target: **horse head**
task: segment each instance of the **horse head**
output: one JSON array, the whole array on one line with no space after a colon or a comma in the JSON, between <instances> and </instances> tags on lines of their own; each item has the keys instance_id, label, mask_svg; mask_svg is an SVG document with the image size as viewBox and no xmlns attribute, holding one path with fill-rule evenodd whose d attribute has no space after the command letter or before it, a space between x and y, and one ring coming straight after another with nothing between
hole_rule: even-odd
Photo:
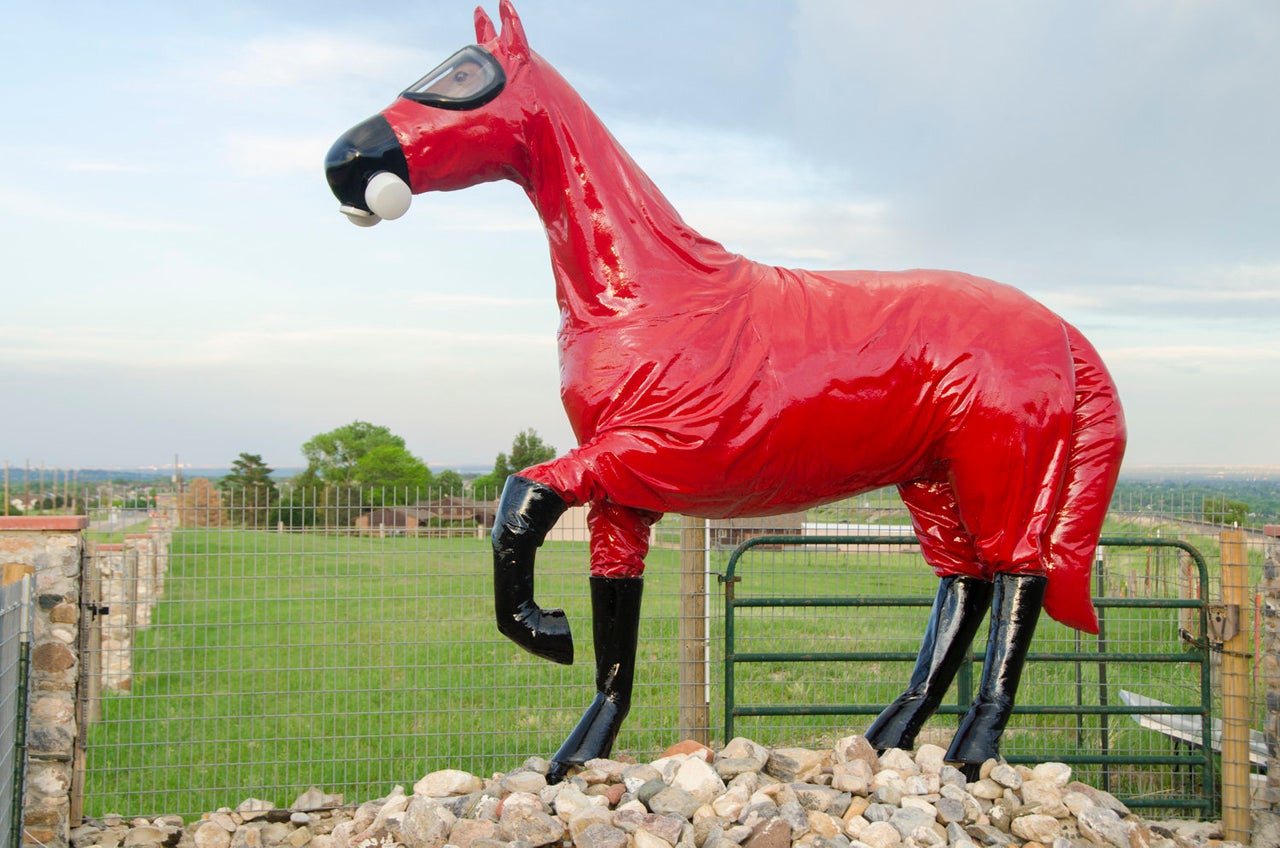
<instances>
[{"instance_id":1,"label":"horse head","mask_svg":"<svg viewBox=\"0 0 1280 848\"><path fill-rule=\"evenodd\" d=\"M524 71L531 55L523 29L510 0L500 3L501 35L481 7L475 10L476 44L465 47L408 88L387 108L341 135L324 160L327 180L343 211L355 225L371 226L381 220L399 218L408 210L412 195L433 190L454 190L501 179L522 180L516 164L526 146L520 141L528 99L510 91L526 84Z\"/></svg>"}]
</instances>

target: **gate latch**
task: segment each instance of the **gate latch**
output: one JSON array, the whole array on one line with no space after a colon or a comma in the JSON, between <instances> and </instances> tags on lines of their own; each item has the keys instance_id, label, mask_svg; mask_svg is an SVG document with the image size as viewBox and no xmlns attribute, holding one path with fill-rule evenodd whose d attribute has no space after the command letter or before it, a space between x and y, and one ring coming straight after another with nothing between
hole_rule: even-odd
<instances>
[{"instance_id":1,"label":"gate latch","mask_svg":"<svg viewBox=\"0 0 1280 848\"><path fill-rule=\"evenodd\" d=\"M1224 643L1240 633L1240 606L1236 604L1208 604L1208 627L1210 636L1213 641Z\"/></svg>"},{"instance_id":2,"label":"gate latch","mask_svg":"<svg viewBox=\"0 0 1280 848\"><path fill-rule=\"evenodd\" d=\"M106 605L101 605L94 603L90 603L85 606L87 610L91 615L96 616L109 614L110 610L110 607Z\"/></svg>"}]
</instances>

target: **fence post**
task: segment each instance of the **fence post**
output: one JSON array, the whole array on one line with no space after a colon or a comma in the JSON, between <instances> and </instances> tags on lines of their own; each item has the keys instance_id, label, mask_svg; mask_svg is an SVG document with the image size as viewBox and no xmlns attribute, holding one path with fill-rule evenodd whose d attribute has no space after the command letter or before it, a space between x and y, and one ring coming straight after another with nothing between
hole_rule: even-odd
<instances>
[{"instance_id":1,"label":"fence post","mask_svg":"<svg viewBox=\"0 0 1280 848\"><path fill-rule=\"evenodd\" d=\"M1248 844L1250 840L1250 785L1249 732L1250 728L1249 677L1246 628L1242 626L1246 606L1247 574L1247 555L1244 530L1228 529L1220 532L1222 598L1227 619L1236 621L1234 628L1229 627L1223 640L1221 674L1223 701L1222 775L1224 839Z\"/></svg>"},{"instance_id":2,"label":"fence post","mask_svg":"<svg viewBox=\"0 0 1280 848\"><path fill-rule=\"evenodd\" d=\"M680 731L682 738L691 738L705 745L710 745L709 720L710 709L706 694L707 678L707 608L705 542L706 520L681 516L681 576L680 583L681 605L679 620L679 672L678 686Z\"/></svg>"},{"instance_id":3,"label":"fence post","mask_svg":"<svg viewBox=\"0 0 1280 848\"><path fill-rule=\"evenodd\" d=\"M1263 609L1263 649L1261 661L1263 669L1266 712L1265 732L1268 752L1267 789L1262 805L1272 818L1280 813L1280 525L1267 525L1264 529L1267 540L1267 547L1263 583L1264 598Z\"/></svg>"}]
</instances>

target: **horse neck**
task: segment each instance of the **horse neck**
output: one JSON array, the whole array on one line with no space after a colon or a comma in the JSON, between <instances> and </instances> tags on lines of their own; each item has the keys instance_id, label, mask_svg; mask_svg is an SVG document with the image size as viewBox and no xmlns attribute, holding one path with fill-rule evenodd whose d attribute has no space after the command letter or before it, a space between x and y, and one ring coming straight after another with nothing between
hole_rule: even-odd
<instances>
[{"instance_id":1,"label":"horse neck","mask_svg":"<svg viewBox=\"0 0 1280 848\"><path fill-rule=\"evenodd\" d=\"M557 298L567 321L589 323L604 317L626 314L691 297L700 284L710 283L713 270L742 259L693 230L575 92L543 62L544 77L540 79L541 109L533 110L528 131L531 171L525 187L547 231L557 283Z\"/></svg>"}]
</instances>

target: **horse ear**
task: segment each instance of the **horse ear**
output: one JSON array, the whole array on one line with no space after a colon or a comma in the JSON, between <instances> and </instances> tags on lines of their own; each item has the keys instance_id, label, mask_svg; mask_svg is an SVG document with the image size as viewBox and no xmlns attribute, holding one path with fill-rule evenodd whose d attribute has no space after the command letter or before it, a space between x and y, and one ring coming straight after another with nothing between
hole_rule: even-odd
<instances>
[{"instance_id":1,"label":"horse ear","mask_svg":"<svg viewBox=\"0 0 1280 848\"><path fill-rule=\"evenodd\" d=\"M499 8L502 25L501 41L509 55L527 56L529 51L528 43L520 20L510 0L501 0Z\"/></svg>"},{"instance_id":2,"label":"horse ear","mask_svg":"<svg viewBox=\"0 0 1280 848\"><path fill-rule=\"evenodd\" d=\"M476 44L482 44L488 42L496 37L496 31L491 20L482 7L478 6L475 10L474 18L476 35Z\"/></svg>"}]
</instances>

